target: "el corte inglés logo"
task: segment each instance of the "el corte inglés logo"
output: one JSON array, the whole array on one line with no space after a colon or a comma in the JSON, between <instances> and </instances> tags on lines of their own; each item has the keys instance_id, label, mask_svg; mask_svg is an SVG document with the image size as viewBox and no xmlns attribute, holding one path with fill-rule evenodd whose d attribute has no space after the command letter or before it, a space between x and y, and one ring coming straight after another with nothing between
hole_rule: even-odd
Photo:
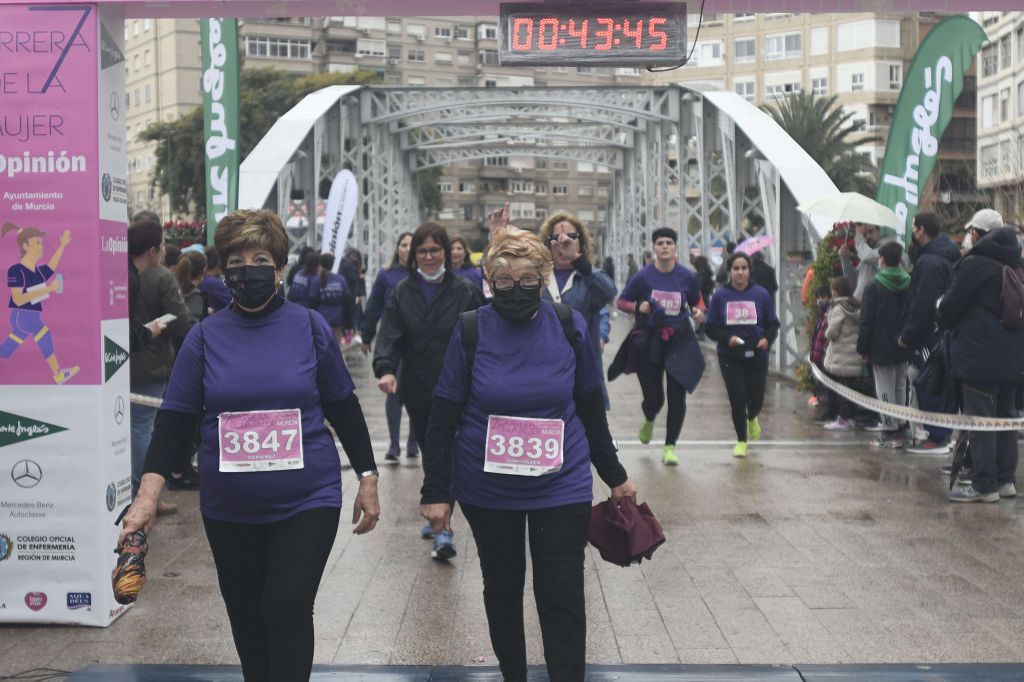
<instances>
[{"instance_id":1,"label":"el corte ingl\u00e9s logo","mask_svg":"<svg viewBox=\"0 0 1024 682\"><path fill-rule=\"evenodd\" d=\"M17 415L0 411L0 447L18 443L68 430L63 427Z\"/></svg>"},{"instance_id":2,"label":"el corte ingl\u00e9s logo","mask_svg":"<svg viewBox=\"0 0 1024 682\"><path fill-rule=\"evenodd\" d=\"M104 381L108 381L128 360L129 356L128 352L108 337L104 336Z\"/></svg>"}]
</instances>

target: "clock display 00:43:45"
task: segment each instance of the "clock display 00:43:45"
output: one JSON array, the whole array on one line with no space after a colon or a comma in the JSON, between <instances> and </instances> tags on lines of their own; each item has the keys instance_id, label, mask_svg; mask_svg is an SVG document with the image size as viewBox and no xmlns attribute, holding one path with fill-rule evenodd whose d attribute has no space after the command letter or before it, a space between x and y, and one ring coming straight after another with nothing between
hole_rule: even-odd
<instances>
[{"instance_id":1,"label":"clock display 00:43:45","mask_svg":"<svg viewBox=\"0 0 1024 682\"><path fill-rule=\"evenodd\" d=\"M560 19L553 17L538 18L520 17L513 20L511 40L511 49L518 52L543 51L555 51L562 47L607 51L619 46L629 49L665 50L668 44L668 35L660 27L667 23L667 17L650 17L646 19L632 20L623 18L599 17L592 19Z\"/></svg>"}]
</instances>

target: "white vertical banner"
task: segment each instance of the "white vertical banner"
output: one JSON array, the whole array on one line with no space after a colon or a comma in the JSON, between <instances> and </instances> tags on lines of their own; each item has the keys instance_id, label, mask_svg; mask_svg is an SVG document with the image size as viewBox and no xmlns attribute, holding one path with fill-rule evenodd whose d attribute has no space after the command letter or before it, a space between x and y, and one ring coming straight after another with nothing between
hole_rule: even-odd
<instances>
[{"instance_id":1,"label":"white vertical banner","mask_svg":"<svg viewBox=\"0 0 1024 682\"><path fill-rule=\"evenodd\" d=\"M336 176L332 183L327 203L321 252L326 253L332 253L336 256L333 270L336 274L340 268L345 244L348 238L358 202L358 188L355 176L348 170L342 170Z\"/></svg>"}]
</instances>

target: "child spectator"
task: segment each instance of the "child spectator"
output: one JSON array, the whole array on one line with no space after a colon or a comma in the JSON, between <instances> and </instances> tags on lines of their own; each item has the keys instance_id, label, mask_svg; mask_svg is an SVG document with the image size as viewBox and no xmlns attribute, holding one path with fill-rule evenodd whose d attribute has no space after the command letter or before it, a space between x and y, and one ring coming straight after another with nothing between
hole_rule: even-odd
<instances>
[{"instance_id":1,"label":"child spectator","mask_svg":"<svg viewBox=\"0 0 1024 682\"><path fill-rule=\"evenodd\" d=\"M859 330L860 303L853 295L853 289L847 277L836 277L831 280L832 302L829 309L825 334L828 341L824 362L826 371L834 378L844 385L854 388L863 371L864 364L857 352L857 342ZM825 429L835 431L847 431L855 428L854 415L855 405L849 401L839 396L838 416L836 420L824 425Z\"/></svg>"}]
</instances>

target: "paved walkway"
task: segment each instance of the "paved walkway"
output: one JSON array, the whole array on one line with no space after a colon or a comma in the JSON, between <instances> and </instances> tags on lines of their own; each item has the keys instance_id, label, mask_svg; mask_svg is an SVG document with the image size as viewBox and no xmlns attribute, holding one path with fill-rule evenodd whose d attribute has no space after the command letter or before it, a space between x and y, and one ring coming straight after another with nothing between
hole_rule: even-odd
<instances>
[{"instance_id":1,"label":"paved walkway","mask_svg":"<svg viewBox=\"0 0 1024 682\"><path fill-rule=\"evenodd\" d=\"M731 458L732 435L723 384L712 357L704 381L690 400L677 469L661 466L659 440L642 447L635 439L640 420L638 387L633 376L613 382L611 422L627 470L663 524L668 541L649 563L624 569L605 563L590 549L586 566L589 661L598 664L829 664L905 662L992 662L1024 660L1024 505L1008 499L992 505L953 505L944 500L945 480L938 471L946 458L868 448L868 433L830 434L811 424L804 397L783 381L771 381L764 418L765 441L753 445L746 461ZM428 560L429 543L418 538L419 463L415 459L387 469L381 479L383 523L369 536L355 537L342 530L330 558L316 606L317 664L494 666L481 596L482 584L475 549L463 517L454 520L460 556L448 565ZM194 492L167 493L182 512L161 522L153 534L148 564L150 579L137 606L108 628L0 626L0 676L43 666L75 671L93 663L237 664ZM375 439L384 436L383 402L369 377L369 362L357 356L350 363ZM531 594L526 597L530 663L542 663L540 636ZM353 489L355 476L346 470L343 484ZM598 481L594 498L608 494Z\"/></svg>"}]
</instances>

